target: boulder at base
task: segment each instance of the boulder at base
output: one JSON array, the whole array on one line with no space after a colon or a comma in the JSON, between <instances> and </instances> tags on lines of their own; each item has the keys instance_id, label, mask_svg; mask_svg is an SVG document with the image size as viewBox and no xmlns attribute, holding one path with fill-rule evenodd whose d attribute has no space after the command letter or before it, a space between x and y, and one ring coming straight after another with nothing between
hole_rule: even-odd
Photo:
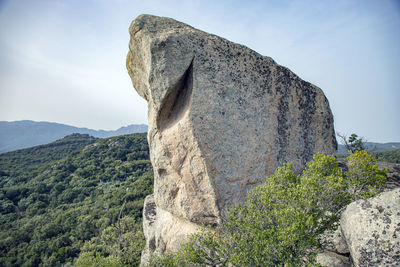
<instances>
[{"instance_id":1,"label":"boulder at base","mask_svg":"<svg viewBox=\"0 0 400 267\"><path fill-rule=\"evenodd\" d=\"M211 34L206 33L169 18L141 15L132 22L130 29L131 36L127 61L127 68L136 91L148 101L148 137L151 161L154 169L154 201L157 208L185 221L200 224L218 224L223 216L225 208L243 201L249 189L265 181L265 177L273 173L276 168L286 162L292 162L296 171L300 172L315 153L334 154L337 148L332 114L327 99L319 88L301 79L287 68L279 65L269 57L263 56L248 48Z\"/></svg>"},{"instance_id":2,"label":"boulder at base","mask_svg":"<svg viewBox=\"0 0 400 267\"><path fill-rule=\"evenodd\" d=\"M342 232L349 248L351 257L355 266L400 266L400 187L391 191L384 192L374 198L363 200L359 200L350 204L341 216L341 226Z\"/></svg>"}]
</instances>

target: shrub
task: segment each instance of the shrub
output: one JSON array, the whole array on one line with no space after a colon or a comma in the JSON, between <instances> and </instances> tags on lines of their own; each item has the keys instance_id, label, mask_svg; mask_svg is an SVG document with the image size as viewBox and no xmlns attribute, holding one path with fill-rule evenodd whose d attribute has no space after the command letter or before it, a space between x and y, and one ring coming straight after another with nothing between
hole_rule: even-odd
<instances>
[{"instance_id":1,"label":"shrub","mask_svg":"<svg viewBox=\"0 0 400 267\"><path fill-rule=\"evenodd\" d=\"M365 151L361 150L362 151L356 151L351 155L347 159L348 171L346 176L349 190L353 200L361 198L367 198L371 197L375 195L379 192L378 189L384 186L386 181L386 170L378 170L379 165L377 164L375 159L370 154Z\"/></svg>"},{"instance_id":2,"label":"shrub","mask_svg":"<svg viewBox=\"0 0 400 267\"><path fill-rule=\"evenodd\" d=\"M328 230L334 228L344 207L354 199L372 196L378 192L376 187L384 184L385 173L377 169L372 158L364 151L356 151L348 159L349 170L345 172L340 169L335 157L318 154L314 155L314 160L308 163L306 168L301 176L294 173L293 168L290 163L278 168L274 174L267 178L265 183L250 191L244 203L230 209L224 223L213 229L204 227L202 231L193 235L188 243L183 245L177 253L152 257L151 266L202 266L206 265L237 266L288 266L315 265L315 259L316 249L319 245L319 235Z\"/></svg>"}]
</instances>

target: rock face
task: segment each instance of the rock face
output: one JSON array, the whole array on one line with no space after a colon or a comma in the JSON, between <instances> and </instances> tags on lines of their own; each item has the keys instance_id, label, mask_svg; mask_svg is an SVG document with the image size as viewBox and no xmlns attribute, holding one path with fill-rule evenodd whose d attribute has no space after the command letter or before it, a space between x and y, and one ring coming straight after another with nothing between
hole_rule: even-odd
<instances>
[{"instance_id":1,"label":"rock face","mask_svg":"<svg viewBox=\"0 0 400 267\"><path fill-rule=\"evenodd\" d=\"M385 187L385 191L389 191L396 188L400 187L400 164L384 162L377 162L379 165L379 169L386 169L387 171L387 179Z\"/></svg>"},{"instance_id":2,"label":"rock face","mask_svg":"<svg viewBox=\"0 0 400 267\"><path fill-rule=\"evenodd\" d=\"M321 236L322 251L317 256L317 260L320 265L329 267L344 266L400 266L400 188L398 188L397 183L390 183L391 181L397 182L396 176L392 176L388 175L388 182L385 187L383 193L371 199L354 201L346 208L341 217L338 228L334 231L328 231ZM399 174L392 170L393 164L380 162L380 167L389 168L389 174Z\"/></svg>"},{"instance_id":3,"label":"rock face","mask_svg":"<svg viewBox=\"0 0 400 267\"><path fill-rule=\"evenodd\" d=\"M350 259L347 257L334 253L327 251L326 252L320 253L316 256L316 261L321 265L327 267L349 267L351 266Z\"/></svg>"},{"instance_id":4,"label":"rock face","mask_svg":"<svg viewBox=\"0 0 400 267\"><path fill-rule=\"evenodd\" d=\"M155 251L156 247L161 251L173 251L179 248L180 244L192 233L198 229L197 225L174 215L156 206L153 195L148 195L145 200L143 215L144 219L143 228L144 234L146 237L146 244L145 249L142 253L142 265L145 265L149 260L150 253Z\"/></svg>"},{"instance_id":5,"label":"rock face","mask_svg":"<svg viewBox=\"0 0 400 267\"><path fill-rule=\"evenodd\" d=\"M271 58L262 56L246 47L198 30L169 18L141 15L133 21L130 27L131 37L127 59L127 68L136 91L148 101L148 137L151 159L154 170L154 202L158 212L166 212L189 223L218 224L223 216L225 208L241 202L249 189L259 184L279 166L286 162L293 162L294 169L300 172L307 161L311 160L314 153L335 154L337 147L332 116L327 99L319 88L302 80L288 69L275 63ZM162 251L169 249L155 246Z\"/></svg>"},{"instance_id":6,"label":"rock face","mask_svg":"<svg viewBox=\"0 0 400 267\"><path fill-rule=\"evenodd\" d=\"M349 254L349 250L346 241L343 236L340 225L339 226L336 230L334 230L326 231L322 237L321 240L321 244L324 250L331 252L333 252L340 255L345 255Z\"/></svg>"},{"instance_id":7,"label":"rock face","mask_svg":"<svg viewBox=\"0 0 400 267\"><path fill-rule=\"evenodd\" d=\"M400 266L400 187L391 191L385 192L372 199L361 200L351 203L346 209L342 215L341 220L341 229L347 244L349 248L351 257L355 266Z\"/></svg>"}]
</instances>

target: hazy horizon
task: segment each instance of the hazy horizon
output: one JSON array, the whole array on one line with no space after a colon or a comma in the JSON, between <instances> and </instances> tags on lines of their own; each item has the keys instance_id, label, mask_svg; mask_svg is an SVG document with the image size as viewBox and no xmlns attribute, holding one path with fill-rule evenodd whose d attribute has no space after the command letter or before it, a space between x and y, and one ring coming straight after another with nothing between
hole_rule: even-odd
<instances>
[{"instance_id":1,"label":"hazy horizon","mask_svg":"<svg viewBox=\"0 0 400 267\"><path fill-rule=\"evenodd\" d=\"M279 64L288 67L301 78L321 88L329 100L334 117L336 131L347 134L356 133L372 142L400 142L400 84L400 4L397 0L335 1L329 2L313 0L229 1L162 1L94 0L82 1L42 0L34 1L24 0L0 1L0 115L0 121L26 120L47 121L92 129L113 130L131 124L147 124L147 103L135 92L125 67L129 38L128 27L133 19L142 13L171 17L199 29L244 45L263 55L271 57Z\"/></svg>"},{"instance_id":2,"label":"hazy horizon","mask_svg":"<svg viewBox=\"0 0 400 267\"><path fill-rule=\"evenodd\" d=\"M148 124L146 123L132 123L124 125L119 126L115 128L108 129L96 128L92 128L83 126L83 127L65 123L62 123L54 121L33 120L28 119L24 119L20 120L1 120L0 122L10 122L8 123L17 122L21 122L26 121L40 123L55 123L64 125L69 126L71 126L79 128L86 128L91 130L102 131L100 130L109 131L118 130L118 129L132 125L144 125L148 126Z\"/></svg>"}]
</instances>

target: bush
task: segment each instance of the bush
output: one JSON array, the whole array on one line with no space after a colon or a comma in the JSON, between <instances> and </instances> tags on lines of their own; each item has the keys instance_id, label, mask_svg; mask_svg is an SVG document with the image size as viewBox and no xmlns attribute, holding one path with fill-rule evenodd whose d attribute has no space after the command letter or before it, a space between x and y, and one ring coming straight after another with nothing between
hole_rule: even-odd
<instances>
[{"instance_id":1,"label":"bush","mask_svg":"<svg viewBox=\"0 0 400 267\"><path fill-rule=\"evenodd\" d=\"M7 199L1 199L0 202L0 214L5 214L10 213L14 211L14 207L13 202Z\"/></svg>"},{"instance_id":2,"label":"bush","mask_svg":"<svg viewBox=\"0 0 400 267\"><path fill-rule=\"evenodd\" d=\"M145 241L140 225L138 225L134 219L126 216L116 223L104 229L98 236L94 237L88 242L85 243L81 250L81 253L76 264L77 267L90 266L99 266L100 263L103 266L138 266L140 262L140 257ZM105 265L111 260L116 265Z\"/></svg>"},{"instance_id":3,"label":"bush","mask_svg":"<svg viewBox=\"0 0 400 267\"><path fill-rule=\"evenodd\" d=\"M124 266L118 257L112 255L105 257L101 256L94 252L84 252L83 254L82 252L76 263L76 266L81 267L120 267Z\"/></svg>"},{"instance_id":4,"label":"bush","mask_svg":"<svg viewBox=\"0 0 400 267\"><path fill-rule=\"evenodd\" d=\"M365 151L355 151L351 156L347 157L347 164L349 169L346 176L348 184L348 189L352 197L352 201L361 198L368 198L373 196L377 194L379 189L385 185L386 179L386 170L378 170L379 166L374 158L370 154Z\"/></svg>"},{"instance_id":5,"label":"bush","mask_svg":"<svg viewBox=\"0 0 400 267\"><path fill-rule=\"evenodd\" d=\"M151 265L156 266L202 266L206 265L237 266L287 266L314 265L316 249L319 245L319 235L328 230L334 228L344 207L355 199L373 196L378 192L376 187L384 184L384 172L378 171L372 158L364 151L356 151L348 159L349 170L345 172L339 169L337 161L334 157L320 154L314 155L314 160L308 163L306 168L301 176L295 174L290 163L278 168L272 176L268 177L265 183L250 191L244 203L230 209L227 217L223 224L214 229L206 228L191 237L190 241L181 248L177 253L158 256L153 257Z\"/></svg>"}]
</instances>

